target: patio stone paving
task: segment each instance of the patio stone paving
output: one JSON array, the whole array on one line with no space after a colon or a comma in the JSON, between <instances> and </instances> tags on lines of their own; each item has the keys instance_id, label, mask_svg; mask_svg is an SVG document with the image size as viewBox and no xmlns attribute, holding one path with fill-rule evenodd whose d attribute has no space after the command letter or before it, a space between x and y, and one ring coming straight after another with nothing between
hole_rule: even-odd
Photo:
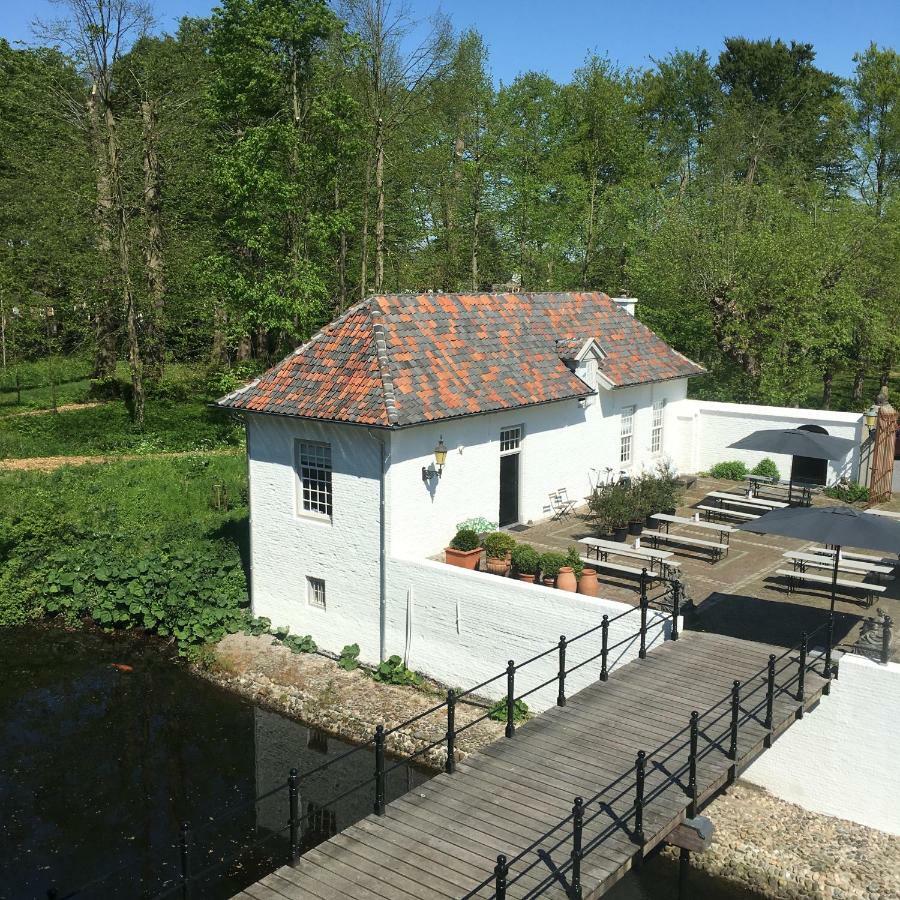
<instances>
[{"instance_id":1,"label":"patio stone paving","mask_svg":"<svg viewBox=\"0 0 900 900\"><path fill-rule=\"evenodd\" d=\"M824 620L829 604L829 587L804 585L790 595L784 579L774 576L775 569L792 567L782 556L783 552L813 546L810 542L778 536L737 531L731 534L729 555L713 564L705 552L669 545L681 567L686 593L695 608L686 614L686 628L719 633L757 641L788 646L795 644L803 630L812 631ZM855 644L865 619L882 610L893 618L896 634L900 625L900 580L886 575L887 592L876 596L873 605L866 609L862 596L837 593L835 638L839 645ZM514 533L518 541L532 544L538 551L563 550L593 532L584 506L570 517L558 522L543 520ZM601 596L634 604L638 602L637 580L600 570ZM742 484L701 477L685 496L679 515L693 516L694 508L711 490L738 490ZM838 502L823 496L814 498L815 505L833 505ZM891 658L900 662L900 641L894 640ZM900 507L900 501L885 505L885 509ZM623 564L638 565L634 560L619 559ZM685 533L701 536L698 532L685 529ZM684 526L672 526L673 533Z\"/></svg>"}]
</instances>

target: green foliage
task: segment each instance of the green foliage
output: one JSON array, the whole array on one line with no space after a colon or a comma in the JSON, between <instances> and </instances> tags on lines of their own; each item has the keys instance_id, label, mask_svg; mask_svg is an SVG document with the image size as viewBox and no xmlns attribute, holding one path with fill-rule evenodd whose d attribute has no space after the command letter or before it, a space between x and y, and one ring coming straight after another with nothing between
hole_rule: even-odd
<instances>
[{"instance_id":1,"label":"green foliage","mask_svg":"<svg viewBox=\"0 0 900 900\"><path fill-rule=\"evenodd\" d=\"M738 481L743 480L748 473L747 465L740 461L724 461L715 464L711 467L709 473L711 477Z\"/></svg>"},{"instance_id":2,"label":"green foliage","mask_svg":"<svg viewBox=\"0 0 900 900\"><path fill-rule=\"evenodd\" d=\"M596 527L602 531L626 527L631 519L637 512L637 506L632 489L624 484L617 483L612 485L602 486L594 491L588 502L590 513Z\"/></svg>"},{"instance_id":3,"label":"green foliage","mask_svg":"<svg viewBox=\"0 0 900 900\"><path fill-rule=\"evenodd\" d=\"M823 490L824 494L829 497L847 503L867 502L869 498L869 488L864 484L840 484L828 487Z\"/></svg>"},{"instance_id":4,"label":"green foliage","mask_svg":"<svg viewBox=\"0 0 900 900\"><path fill-rule=\"evenodd\" d=\"M293 653L313 653L317 651L317 645L310 635L299 636L290 634L287 628L278 628L275 633L276 641L279 641Z\"/></svg>"},{"instance_id":5,"label":"green foliage","mask_svg":"<svg viewBox=\"0 0 900 900\"><path fill-rule=\"evenodd\" d=\"M342 649L338 662L338 666L346 671L352 671L359 667L358 657L360 652L360 648L358 644L353 644L345 645Z\"/></svg>"},{"instance_id":6,"label":"green foliage","mask_svg":"<svg viewBox=\"0 0 900 900\"><path fill-rule=\"evenodd\" d=\"M490 532L496 531L498 527L496 522L491 522L482 517L474 517L466 520L457 524L457 530L469 530L474 531L479 535L486 534Z\"/></svg>"},{"instance_id":7,"label":"green foliage","mask_svg":"<svg viewBox=\"0 0 900 900\"><path fill-rule=\"evenodd\" d=\"M780 481L780 473L776 464L772 459L767 457L763 459L751 470L750 474L766 477L770 479L774 482Z\"/></svg>"},{"instance_id":8,"label":"green foliage","mask_svg":"<svg viewBox=\"0 0 900 900\"><path fill-rule=\"evenodd\" d=\"M511 558L513 571L518 574L533 575L537 575L540 570L540 555L531 545L523 543L518 543L512 551Z\"/></svg>"},{"instance_id":9,"label":"green foliage","mask_svg":"<svg viewBox=\"0 0 900 900\"><path fill-rule=\"evenodd\" d=\"M511 535L505 532L495 531L486 535L483 540L483 546L487 557L498 559L502 559L516 547L517 543Z\"/></svg>"},{"instance_id":10,"label":"green foliage","mask_svg":"<svg viewBox=\"0 0 900 900\"><path fill-rule=\"evenodd\" d=\"M561 568L567 564L565 555L555 551L548 551L540 555L540 569L544 578L554 578L558 575Z\"/></svg>"},{"instance_id":11,"label":"green foliage","mask_svg":"<svg viewBox=\"0 0 900 900\"><path fill-rule=\"evenodd\" d=\"M393 655L386 660L380 663L373 675L374 680L379 682L398 685L410 685L417 686L422 683L422 677L404 666L401 657Z\"/></svg>"},{"instance_id":12,"label":"green foliage","mask_svg":"<svg viewBox=\"0 0 900 900\"><path fill-rule=\"evenodd\" d=\"M245 635L252 636L258 636L270 633L271 625L271 620L266 617L251 617L243 630Z\"/></svg>"},{"instance_id":13,"label":"green foliage","mask_svg":"<svg viewBox=\"0 0 900 900\"><path fill-rule=\"evenodd\" d=\"M581 559L581 551L577 545L571 545L568 549L565 556L567 566L571 567L576 577L580 577L584 568L584 564Z\"/></svg>"},{"instance_id":14,"label":"green foliage","mask_svg":"<svg viewBox=\"0 0 900 900\"><path fill-rule=\"evenodd\" d=\"M459 551L466 552L477 549L480 545L480 541L478 533L471 529L464 528L457 531L450 543L451 548Z\"/></svg>"},{"instance_id":15,"label":"green foliage","mask_svg":"<svg viewBox=\"0 0 900 900\"><path fill-rule=\"evenodd\" d=\"M507 701L504 699L493 704L490 708L488 714L489 718L495 721L507 722ZM515 699L513 706L513 722L518 723L524 721L529 717L529 708L523 699Z\"/></svg>"}]
</instances>

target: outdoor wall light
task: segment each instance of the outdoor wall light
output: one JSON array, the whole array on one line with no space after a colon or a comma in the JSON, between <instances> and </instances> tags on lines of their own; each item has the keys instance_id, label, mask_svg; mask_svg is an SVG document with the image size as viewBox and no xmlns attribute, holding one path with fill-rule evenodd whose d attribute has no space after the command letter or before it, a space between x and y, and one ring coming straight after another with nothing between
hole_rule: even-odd
<instances>
[{"instance_id":1,"label":"outdoor wall light","mask_svg":"<svg viewBox=\"0 0 900 900\"><path fill-rule=\"evenodd\" d=\"M448 450L441 435L439 441L434 449L435 462L426 467L422 467L422 476L423 482L427 483L433 478L440 478L442 475L443 467L446 461Z\"/></svg>"},{"instance_id":2,"label":"outdoor wall light","mask_svg":"<svg viewBox=\"0 0 900 900\"><path fill-rule=\"evenodd\" d=\"M879 411L879 407L874 403L864 412L864 420L865 424L869 429L873 429L877 423Z\"/></svg>"}]
</instances>

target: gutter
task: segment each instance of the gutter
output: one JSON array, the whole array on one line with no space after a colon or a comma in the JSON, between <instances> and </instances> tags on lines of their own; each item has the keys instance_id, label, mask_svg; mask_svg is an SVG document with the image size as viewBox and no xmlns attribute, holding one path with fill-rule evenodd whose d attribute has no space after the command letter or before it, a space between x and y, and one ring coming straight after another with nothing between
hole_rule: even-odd
<instances>
[{"instance_id":1,"label":"gutter","mask_svg":"<svg viewBox=\"0 0 900 900\"><path fill-rule=\"evenodd\" d=\"M371 430L367 430L367 434L371 439L379 444L380 451L379 480L379 662L386 660L386 473L386 455L384 438L380 435L376 436Z\"/></svg>"}]
</instances>

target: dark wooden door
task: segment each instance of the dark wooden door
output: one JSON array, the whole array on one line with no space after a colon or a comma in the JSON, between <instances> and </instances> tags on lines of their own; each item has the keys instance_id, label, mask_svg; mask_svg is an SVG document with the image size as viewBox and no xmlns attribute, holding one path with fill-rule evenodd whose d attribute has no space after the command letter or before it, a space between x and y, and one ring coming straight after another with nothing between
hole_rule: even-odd
<instances>
[{"instance_id":1,"label":"dark wooden door","mask_svg":"<svg viewBox=\"0 0 900 900\"><path fill-rule=\"evenodd\" d=\"M827 481L828 460L802 456L793 456L790 481L814 485L825 485ZM801 425L798 429L827 435L827 430L818 425Z\"/></svg>"},{"instance_id":2,"label":"dark wooden door","mask_svg":"<svg viewBox=\"0 0 900 900\"><path fill-rule=\"evenodd\" d=\"M519 453L500 456L499 522L501 527L517 523L519 519Z\"/></svg>"}]
</instances>

